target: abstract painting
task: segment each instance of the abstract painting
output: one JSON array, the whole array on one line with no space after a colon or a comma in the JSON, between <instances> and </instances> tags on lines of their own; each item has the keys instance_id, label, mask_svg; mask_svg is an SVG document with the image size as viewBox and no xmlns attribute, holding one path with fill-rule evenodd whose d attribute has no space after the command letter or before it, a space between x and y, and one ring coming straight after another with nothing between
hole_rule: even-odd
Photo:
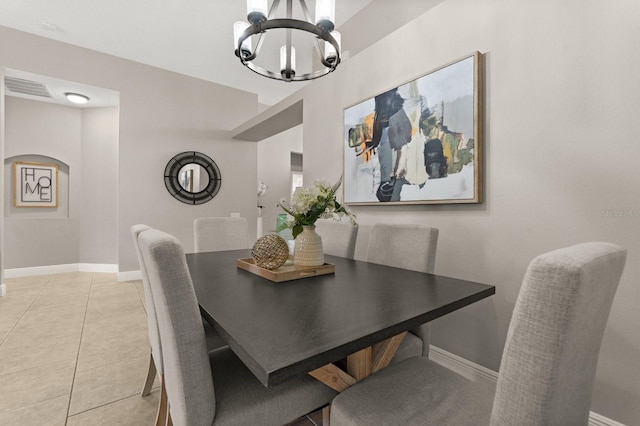
<instances>
[{"instance_id":1,"label":"abstract painting","mask_svg":"<svg viewBox=\"0 0 640 426\"><path fill-rule=\"evenodd\" d=\"M482 201L481 157L482 141L481 56L479 51L443 66L409 82L344 109L344 203L357 205L402 204L478 203Z\"/></svg>"}]
</instances>

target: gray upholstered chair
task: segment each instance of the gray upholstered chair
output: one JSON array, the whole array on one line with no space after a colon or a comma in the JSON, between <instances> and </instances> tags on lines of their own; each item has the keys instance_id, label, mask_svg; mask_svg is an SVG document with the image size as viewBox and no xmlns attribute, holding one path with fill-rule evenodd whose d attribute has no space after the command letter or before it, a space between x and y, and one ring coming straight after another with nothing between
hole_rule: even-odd
<instances>
[{"instance_id":1,"label":"gray upholstered chair","mask_svg":"<svg viewBox=\"0 0 640 426\"><path fill-rule=\"evenodd\" d=\"M155 310L152 300L148 281L148 277L145 265L141 256L140 249L138 243L138 235L142 232L153 228L143 224L138 224L131 227L130 231L132 236L137 255L142 279L145 298L145 304L147 315L148 331L151 350L147 377L145 381L141 395L145 396L149 394L157 372L162 377L161 350Z\"/></svg>"},{"instance_id":2,"label":"gray upholstered chair","mask_svg":"<svg viewBox=\"0 0 640 426\"><path fill-rule=\"evenodd\" d=\"M611 306L626 260L626 250L611 243L585 243L543 254L534 259L527 270L515 307L506 339L495 395L485 387L467 380L452 371L422 357L415 357L389 367L346 390L334 400L331 410L331 425L448 425L587 425L592 391L600 345Z\"/></svg>"},{"instance_id":3,"label":"gray upholstered chair","mask_svg":"<svg viewBox=\"0 0 640 426\"><path fill-rule=\"evenodd\" d=\"M147 375L141 392L141 396L146 396L150 394L156 375L160 376L161 390L160 402L156 419L158 424L164 424L166 421L166 394L163 381L163 368L162 351L159 334L157 318L154 305L146 266L139 247L138 240L138 236L142 232L153 228L143 224L138 224L131 227L130 231L132 236L137 255L142 279L145 298L145 306L147 314L148 332L151 350ZM214 329L205 322L203 322L208 350L211 351L226 346L225 342Z\"/></svg>"},{"instance_id":4,"label":"gray upholstered chair","mask_svg":"<svg viewBox=\"0 0 640 426\"><path fill-rule=\"evenodd\" d=\"M353 259L355 251L358 227L346 221L339 221L323 219L316 221L316 232L322 237L323 250L325 254L330 255Z\"/></svg>"},{"instance_id":5,"label":"gray upholstered chair","mask_svg":"<svg viewBox=\"0 0 640 426\"><path fill-rule=\"evenodd\" d=\"M143 258L146 265L158 321L170 418L176 426L225 425L283 425L329 403L337 392L309 376L295 378L272 388L265 388L228 347L208 353L201 324L199 309L182 246L173 236L157 230L142 231L138 238Z\"/></svg>"},{"instance_id":6,"label":"gray upholstered chair","mask_svg":"<svg viewBox=\"0 0 640 426\"><path fill-rule=\"evenodd\" d=\"M206 217L194 219L194 226L195 252L203 252L246 249L250 247L249 239L248 224L246 218L238 217Z\"/></svg>"},{"instance_id":7,"label":"gray upholstered chair","mask_svg":"<svg viewBox=\"0 0 640 426\"><path fill-rule=\"evenodd\" d=\"M367 251L367 261L374 263L405 269L428 273L434 272L437 243L439 233L438 229L424 225L384 224L375 224L371 231ZM429 352L429 324L423 324L406 334L392 361L394 363L412 356L422 356L427 357Z\"/></svg>"}]
</instances>

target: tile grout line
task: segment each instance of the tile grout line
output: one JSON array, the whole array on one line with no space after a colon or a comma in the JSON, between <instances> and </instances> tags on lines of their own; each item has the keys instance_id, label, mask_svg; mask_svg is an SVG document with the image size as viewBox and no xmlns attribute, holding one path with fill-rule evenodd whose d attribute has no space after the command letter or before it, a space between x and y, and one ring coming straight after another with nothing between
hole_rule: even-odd
<instances>
[{"instance_id":1,"label":"tile grout line","mask_svg":"<svg viewBox=\"0 0 640 426\"><path fill-rule=\"evenodd\" d=\"M4 343L9 336L20 321L23 319L27 312L32 306L35 301L49 284L52 278L51 274L47 281L42 287L38 293L29 304L23 312L19 319L17 320L9 330L5 336L0 340L0 346Z\"/></svg>"},{"instance_id":2,"label":"tile grout line","mask_svg":"<svg viewBox=\"0 0 640 426\"><path fill-rule=\"evenodd\" d=\"M94 275L92 272L91 279L89 289L87 296L84 315L82 322L82 327L80 335L80 340L78 344L78 348L75 362L73 376L71 384L71 388L69 394L69 401L67 406L67 410L65 420L65 426L67 425L69 418L70 407L72 399L73 392L79 359L79 355L82 344L82 339L84 332L85 323L87 314L91 291L93 286L93 281Z\"/></svg>"},{"instance_id":3,"label":"tile grout line","mask_svg":"<svg viewBox=\"0 0 640 426\"><path fill-rule=\"evenodd\" d=\"M19 410L31 407L38 404L62 397L66 395L68 395L68 393L64 393L64 394L57 395L55 396L49 397L40 401L36 401L24 406L21 406L14 408L8 410L0 411L0 414L5 414L13 412Z\"/></svg>"},{"instance_id":4,"label":"tile grout line","mask_svg":"<svg viewBox=\"0 0 640 426\"><path fill-rule=\"evenodd\" d=\"M66 362L74 361L74 366L72 370L72 379L69 387L66 392L55 396L49 395L46 399L29 404L33 405L59 398L59 408L60 420L64 419L64 425L70 425L69 420L73 423L79 419L70 419L82 413L83 420L87 416L93 418L91 411L101 407L104 410L111 410L111 408L106 408L136 396L138 392L123 396L112 401L107 402L85 409L71 415L70 411L73 394L81 390L80 387L76 387L75 380L83 377L82 375L85 370L80 370L79 355L86 343L84 333L85 331L89 332L92 323L86 324L87 319L91 319L88 308L93 299L93 290L100 290L103 280L98 272L84 277L82 280L76 280L74 276L68 276L64 278L60 278L57 274L52 276L48 276L35 285L42 287L34 289L30 300L26 298L24 312L16 312L19 316L16 322L7 334L14 334L18 331L14 329L23 322L31 311L36 306L35 302L41 298L47 289L56 290L59 284L61 288L69 284L79 284L75 286L84 291L86 290L84 303L81 298L76 302L84 304L84 309L83 316L75 315L74 327L80 327L78 344L75 358L67 358ZM136 305L141 305L143 316L147 314L143 298L143 289L139 284L135 285L134 293L137 297L130 299L136 301ZM131 356L124 359L133 360L140 357ZM153 388L153 392L157 394L159 387L157 386ZM66 407L62 398L68 397ZM105 365L109 365L118 361L114 361ZM79 308L83 305L76 305ZM94 367L98 368L104 365Z\"/></svg>"},{"instance_id":5,"label":"tile grout line","mask_svg":"<svg viewBox=\"0 0 640 426\"><path fill-rule=\"evenodd\" d=\"M70 417L72 417L103 407L119 402L137 395L140 393L138 392L134 392L136 393L131 394L118 399L101 404L87 409L79 412L67 417L67 422ZM153 389L158 389L157 387Z\"/></svg>"},{"instance_id":6,"label":"tile grout line","mask_svg":"<svg viewBox=\"0 0 640 426\"><path fill-rule=\"evenodd\" d=\"M85 368L78 372L84 372L94 370L100 368L118 363L124 361L126 361L144 357L148 358L148 355L141 356L132 356L125 358L120 358L107 363L94 366L90 368ZM145 305L141 295L140 295L136 288L136 294L137 294L143 310L145 314L145 319L147 314ZM160 385L152 386L152 390L160 387ZM147 328L146 322L142 327ZM91 302L91 296L89 298L88 304ZM87 306L87 312L88 310L88 305Z\"/></svg>"}]
</instances>

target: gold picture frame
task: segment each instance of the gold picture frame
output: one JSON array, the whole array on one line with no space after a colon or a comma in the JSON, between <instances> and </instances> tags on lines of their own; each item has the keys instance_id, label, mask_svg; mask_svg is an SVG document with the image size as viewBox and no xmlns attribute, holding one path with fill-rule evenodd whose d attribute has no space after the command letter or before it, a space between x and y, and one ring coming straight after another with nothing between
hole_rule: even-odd
<instances>
[{"instance_id":1,"label":"gold picture frame","mask_svg":"<svg viewBox=\"0 0 640 426\"><path fill-rule=\"evenodd\" d=\"M482 88L482 54L474 52L401 85L344 109L343 160L344 179L343 192L345 204L359 205L450 204L482 202L483 95Z\"/></svg>"}]
</instances>

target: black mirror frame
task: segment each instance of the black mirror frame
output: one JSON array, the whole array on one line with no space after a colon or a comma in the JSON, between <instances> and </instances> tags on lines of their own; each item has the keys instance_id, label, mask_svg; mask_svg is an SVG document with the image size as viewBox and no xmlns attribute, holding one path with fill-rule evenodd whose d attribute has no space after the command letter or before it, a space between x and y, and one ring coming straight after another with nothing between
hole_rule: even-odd
<instances>
[{"instance_id":1,"label":"black mirror frame","mask_svg":"<svg viewBox=\"0 0 640 426\"><path fill-rule=\"evenodd\" d=\"M171 195L178 200L186 204L195 205L206 203L217 195L221 186L221 173L216 163L208 156L199 152L191 151L186 151L175 156L168 162L164 172L164 180L166 188ZM179 171L186 165L194 163L204 168L209 177L208 185L201 191L192 193L181 187L179 180Z\"/></svg>"}]
</instances>

